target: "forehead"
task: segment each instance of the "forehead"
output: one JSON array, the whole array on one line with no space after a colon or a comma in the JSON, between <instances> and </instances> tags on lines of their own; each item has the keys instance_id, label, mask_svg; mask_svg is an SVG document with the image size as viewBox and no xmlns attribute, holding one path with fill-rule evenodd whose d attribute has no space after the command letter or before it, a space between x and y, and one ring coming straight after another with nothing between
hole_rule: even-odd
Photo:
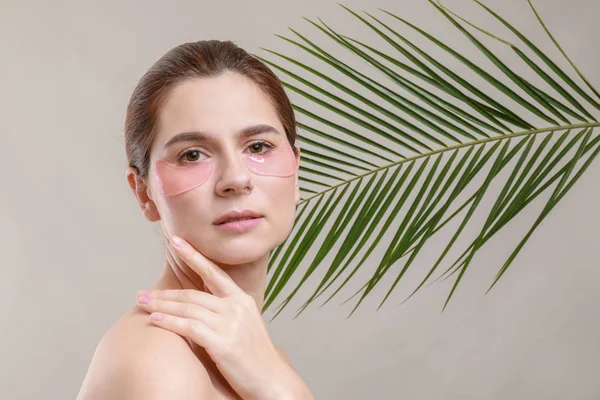
<instances>
[{"instance_id":1,"label":"forehead","mask_svg":"<svg viewBox=\"0 0 600 400\"><path fill-rule=\"evenodd\" d=\"M280 123L275 110L266 94L254 82L239 74L227 72L218 76L206 78L195 78L187 80L173 87L158 113L159 130L155 139L155 145L162 147L170 138L180 132L198 130L206 132L219 138L232 137L243 128L249 125L264 123L271 125L283 132L283 128Z\"/></svg>"}]
</instances>

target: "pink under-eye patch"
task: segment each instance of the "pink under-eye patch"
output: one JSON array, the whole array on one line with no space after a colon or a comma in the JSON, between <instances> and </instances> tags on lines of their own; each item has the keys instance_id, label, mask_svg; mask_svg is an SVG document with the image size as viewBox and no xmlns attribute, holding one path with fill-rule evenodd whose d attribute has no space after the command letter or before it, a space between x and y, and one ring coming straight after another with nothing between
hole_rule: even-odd
<instances>
[{"instance_id":1,"label":"pink under-eye patch","mask_svg":"<svg viewBox=\"0 0 600 400\"><path fill-rule=\"evenodd\" d=\"M166 196L173 196L193 189L201 185L208 180L212 172L213 166L212 162L198 162L197 164L186 166L175 166L163 160L156 161L156 180L161 193Z\"/></svg>"},{"instance_id":2,"label":"pink under-eye patch","mask_svg":"<svg viewBox=\"0 0 600 400\"><path fill-rule=\"evenodd\" d=\"M163 160L156 161L156 173L155 177L159 188L162 194L166 196L174 196L199 187L209 179L215 167L213 160L200 161L194 164L178 166ZM260 154L250 153L246 153L242 155L244 163L249 170L256 174L278 177L286 177L293 176L296 172L297 167L296 162L296 157L290 144L286 141L285 143L275 148L268 152Z\"/></svg>"}]
</instances>

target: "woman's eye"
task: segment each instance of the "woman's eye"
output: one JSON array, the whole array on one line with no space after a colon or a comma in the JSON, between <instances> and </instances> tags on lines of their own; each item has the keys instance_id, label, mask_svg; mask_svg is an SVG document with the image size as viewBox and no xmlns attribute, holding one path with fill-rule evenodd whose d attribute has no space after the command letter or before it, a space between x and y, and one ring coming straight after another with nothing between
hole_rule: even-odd
<instances>
[{"instance_id":1,"label":"woman's eye","mask_svg":"<svg viewBox=\"0 0 600 400\"><path fill-rule=\"evenodd\" d=\"M186 163L194 163L198 161L198 157L202 154L200 151L196 150L188 150L180 155L178 158L178 161L185 164Z\"/></svg>"},{"instance_id":2,"label":"woman's eye","mask_svg":"<svg viewBox=\"0 0 600 400\"><path fill-rule=\"evenodd\" d=\"M184 152L178 157L178 161L183 164L192 164L202 161L198 158L203 154L200 150L191 149ZM273 150L274 146L268 142L264 141L259 141L249 145L248 148L252 154L265 154Z\"/></svg>"},{"instance_id":3,"label":"woman's eye","mask_svg":"<svg viewBox=\"0 0 600 400\"><path fill-rule=\"evenodd\" d=\"M197 161L197 159L199 156L200 152L196 150L191 150L193 151L189 151L184 154L184 157L186 157L186 161Z\"/></svg>"},{"instance_id":4,"label":"woman's eye","mask_svg":"<svg viewBox=\"0 0 600 400\"><path fill-rule=\"evenodd\" d=\"M260 141L254 143L249 146L250 149L263 148L263 149L266 148L266 151L258 153L259 154L263 154L268 152L274 147L265 141ZM257 153L252 153L255 154Z\"/></svg>"}]
</instances>

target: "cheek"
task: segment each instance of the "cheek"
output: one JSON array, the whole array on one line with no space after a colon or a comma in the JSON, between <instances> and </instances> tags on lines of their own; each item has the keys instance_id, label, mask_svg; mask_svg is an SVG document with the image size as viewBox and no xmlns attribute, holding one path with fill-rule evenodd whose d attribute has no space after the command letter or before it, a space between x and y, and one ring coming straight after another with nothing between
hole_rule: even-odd
<instances>
[{"instance_id":1,"label":"cheek","mask_svg":"<svg viewBox=\"0 0 600 400\"><path fill-rule=\"evenodd\" d=\"M271 185L268 195L268 201L262 208L268 216L270 221L270 225L276 230L277 240L285 240L293 228L296 211L295 194L295 182L293 177L281 181L276 185Z\"/></svg>"},{"instance_id":2,"label":"cheek","mask_svg":"<svg viewBox=\"0 0 600 400\"><path fill-rule=\"evenodd\" d=\"M197 188L181 195L161 198L163 209L161 214L166 216L164 223L170 231L191 239L206 231L208 225L212 224L214 217L211 212L214 208L209 202L209 194L202 188Z\"/></svg>"}]
</instances>

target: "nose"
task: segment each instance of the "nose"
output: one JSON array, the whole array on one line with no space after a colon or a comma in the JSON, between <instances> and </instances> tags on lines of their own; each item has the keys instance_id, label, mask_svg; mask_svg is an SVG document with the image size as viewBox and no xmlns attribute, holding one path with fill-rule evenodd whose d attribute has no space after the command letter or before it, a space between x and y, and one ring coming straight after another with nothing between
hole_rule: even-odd
<instances>
[{"instance_id":1,"label":"nose","mask_svg":"<svg viewBox=\"0 0 600 400\"><path fill-rule=\"evenodd\" d=\"M238 153L237 150L232 150L221 153L224 155L217 161L215 167L217 176L215 189L218 195L225 196L236 194L249 193L253 190L252 174L245 164L241 154Z\"/></svg>"}]
</instances>

